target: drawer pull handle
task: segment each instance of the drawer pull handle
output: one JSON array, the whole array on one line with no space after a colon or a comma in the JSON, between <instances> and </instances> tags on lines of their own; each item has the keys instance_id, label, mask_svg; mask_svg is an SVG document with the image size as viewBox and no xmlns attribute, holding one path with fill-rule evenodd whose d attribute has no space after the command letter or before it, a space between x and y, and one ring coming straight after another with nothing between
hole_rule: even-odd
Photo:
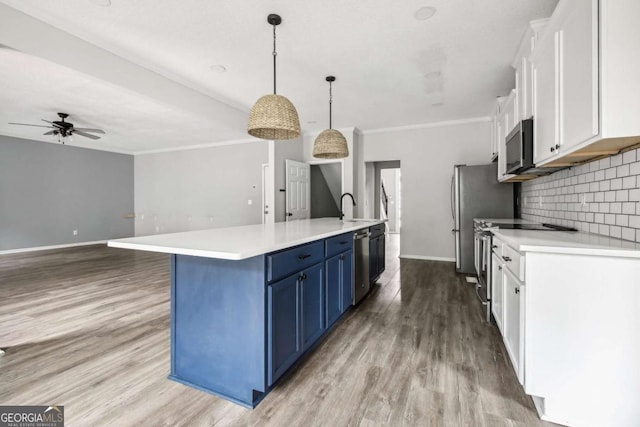
<instances>
[{"instance_id":1,"label":"drawer pull handle","mask_svg":"<svg viewBox=\"0 0 640 427\"><path fill-rule=\"evenodd\" d=\"M340 255L339 259L342 260L346 259L345 258L344 255Z\"/></svg>"},{"instance_id":2,"label":"drawer pull handle","mask_svg":"<svg viewBox=\"0 0 640 427\"><path fill-rule=\"evenodd\" d=\"M311 254L302 254L304 255L299 255L298 258L299 260L303 260L307 258L311 257Z\"/></svg>"},{"instance_id":3,"label":"drawer pull handle","mask_svg":"<svg viewBox=\"0 0 640 427\"><path fill-rule=\"evenodd\" d=\"M492 249L496 249L499 247L496 245L492 245Z\"/></svg>"},{"instance_id":4,"label":"drawer pull handle","mask_svg":"<svg viewBox=\"0 0 640 427\"><path fill-rule=\"evenodd\" d=\"M344 245L348 243L348 241L340 241L339 243L340 245Z\"/></svg>"},{"instance_id":5,"label":"drawer pull handle","mask_svg":"<svg viewBox=\"0 0 640 427\"><path fill-rule=\"evenodd\" d=\"M299 279L299 281L303 281L307 279L307 275L304 273L302 273L299 277L298 281Z\"/></svg>"},{"instance_id":6,"label":"drawer pull handle","mask_svg":"<svg viewBox=\"0 0 640 427\"><path fill-rule=\"evenodd\" d=\"M506 256L502 256L503 260L507 262L511 262L512 260L511 258Z\"/></svg>"}]
</instances>

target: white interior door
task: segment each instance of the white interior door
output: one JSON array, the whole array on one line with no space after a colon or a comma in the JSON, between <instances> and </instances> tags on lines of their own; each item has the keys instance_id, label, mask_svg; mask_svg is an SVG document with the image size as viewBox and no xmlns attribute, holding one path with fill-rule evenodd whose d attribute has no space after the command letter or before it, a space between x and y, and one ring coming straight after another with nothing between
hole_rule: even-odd
<instances>
[{"instance_id":1,"label":"white interior door","mask_svg":"<svg viewBox=\"0 0 640 427\"><path fill-rule=\"evenodd\" d=\"M285 213L287 221L291 220L304 219L310 218L310 165L308 164L291 160L286 160L286 213Z\"/></svg>"}]
</instances>

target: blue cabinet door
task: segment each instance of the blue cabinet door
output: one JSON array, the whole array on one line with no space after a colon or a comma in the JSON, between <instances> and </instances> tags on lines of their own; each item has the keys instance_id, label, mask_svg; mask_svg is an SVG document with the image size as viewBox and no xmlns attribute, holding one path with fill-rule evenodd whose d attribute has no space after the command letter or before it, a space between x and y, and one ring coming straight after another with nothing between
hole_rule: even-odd
<instances>
[{"instance_id":1,"label":"blue cabinet door","mask_svg":"<svg viewBox=\"0 0 640 427\"><path fill-rule=\"evenodd\" d=\"M305 270L301 274L302 280L299 281L301 290L301 310L303 351L310 347L323 333L325 329L324 315L325 311L324 296L324 262Z\"/></svg>"},{"instance_id":2,"label":"blue cabinet door","mask_svg":"<svg viewBox=\"0 0 640 427\"><path fill-rule=\"evenodd\" d=\"M353 294L354 272L353 268L354 262L353 251L351 250L339 255L340 260L341 274L341 301L340 314L344 313L352 304Z\"/></svg>"},{"instance_id":3,"label":"blue cabinet door","mask_svg":"<svg viewBox=\"0 0 640 427\"><path fill-rule=\"evenodd\" d=\"M374 282L378 275L378 246L379 238L372 238L369 242L369 273L370 283Z\"/></svg>"},{"instance_id":4,"label":"blue cabinet door","mask_svg":"<svg viewBox=\"0 0 640 427\"><path fill-rule=\"evenodd\" d=\"M300 317L298 275L294 275L268 286L268 384L272 385L295 361L301 353L301 344Z\"/></svg>"},{"instance_id":5,"label":"blue cabinet door","mask_svg":"<svg viewBox=\"0 0 640 427\"><path fill-rule=\"evenodd\" d=\"M341 271L342 255L337 255L326 260L325 267L326 283L325 287L326 301L326 311L327 327L330 327L340 316L343 311L341 297L341 288L342 276Z\"/></svg>"}]
</instances>

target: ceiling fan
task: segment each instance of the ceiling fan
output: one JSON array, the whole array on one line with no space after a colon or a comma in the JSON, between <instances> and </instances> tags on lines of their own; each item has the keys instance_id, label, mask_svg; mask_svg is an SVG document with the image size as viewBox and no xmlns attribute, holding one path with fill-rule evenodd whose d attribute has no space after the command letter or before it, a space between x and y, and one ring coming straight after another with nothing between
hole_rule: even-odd
<instances>
[{"instance_id":1,"label":"ceiling fan","mask_svg":"<svg viewBox=\"0 0 640 427\"><path fill-rule=\"evenodd\" d=\"M8 124L17 125L39 127L50 128L51 130L42 135L57 135L60 142L64 143L64 138L74 135L78 135L96 140L101 138L91 133L106 134L103 130L99 129L85 128L78 128L74 127L73 123L67 122L65 120L69 115L66 113L57 112L61 120L55 121L50 121L43 119L40 120L50 124L49 126L32 124L16 123L10 123Z\"/></svg>"}]
</instances>

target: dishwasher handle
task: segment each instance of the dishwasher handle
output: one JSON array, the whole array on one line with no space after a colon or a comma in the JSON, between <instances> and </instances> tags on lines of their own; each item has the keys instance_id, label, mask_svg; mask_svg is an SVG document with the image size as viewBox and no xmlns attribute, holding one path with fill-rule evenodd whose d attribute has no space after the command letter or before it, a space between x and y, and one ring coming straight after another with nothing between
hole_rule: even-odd
<instances>
[{"instance_id":1,"label":"dishwasher handle","mask_svg":"<svg viewBox=\"0 0 640 427\"><path fill-rule=\"evenodd\" d=\"M371 233L369 232L365 232L367 233L354 233L353 239L356 240L361 240L361 239L370 237Z\"/></svg>"}]
</instances>

